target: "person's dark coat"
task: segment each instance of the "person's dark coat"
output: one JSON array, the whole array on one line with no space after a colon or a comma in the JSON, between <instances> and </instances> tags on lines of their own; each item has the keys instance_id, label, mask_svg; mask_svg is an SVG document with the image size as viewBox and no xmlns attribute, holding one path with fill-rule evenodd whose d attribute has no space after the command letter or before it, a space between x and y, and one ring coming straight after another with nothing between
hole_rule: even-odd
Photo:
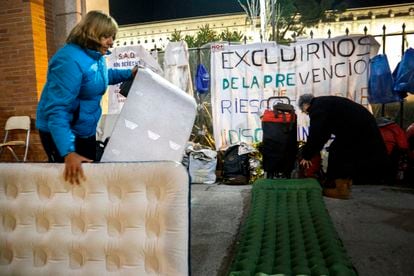
<instances>
[{"instance_id":1,"label":"person's dark coat","mask_svg":"<svg viewBox=\"0 0 414 276\"><path fill-rule=\"evenodd\" d=\"M322 96L313 98L308 111L310 119L309 134L302 153L304 159L309 160L316 154L320 152L325 144L333 134L335 137L329 148L328 169L327 176L332 179L341 178L353 178L354 180L373 181L383 178L387 163L387 157L386 148L374 116L363 106L348 99L343 97L331 96Z\"/></svg>"}]
</instances>

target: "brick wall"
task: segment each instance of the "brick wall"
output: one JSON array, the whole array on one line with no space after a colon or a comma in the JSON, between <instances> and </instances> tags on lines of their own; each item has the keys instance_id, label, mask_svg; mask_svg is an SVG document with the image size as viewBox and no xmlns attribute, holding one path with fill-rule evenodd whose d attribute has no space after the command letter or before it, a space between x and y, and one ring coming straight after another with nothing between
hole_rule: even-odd
<instances>
[{"instance_id":1,"label":"brick wall","mask_svg":"<svg viewBox=\"0 0 414 276\"><path fill-rule=\"evenodd\" d=\"M0 86L1 90L0 97L0 139L4 138L4 124L8 117L14 115L29 115L32 120L32 131L29 150L28 161L43 161L47 159L39 140L38 134L34 126L38 98L45 83L48 59L52 56L55 51L53 35L53 13L52 0L16 0L12 1L2 1L2 6L0 10ZM0 157L0 161L6 161L13 160L11 155L6 151Z\"/></svg>"}]
</instances>

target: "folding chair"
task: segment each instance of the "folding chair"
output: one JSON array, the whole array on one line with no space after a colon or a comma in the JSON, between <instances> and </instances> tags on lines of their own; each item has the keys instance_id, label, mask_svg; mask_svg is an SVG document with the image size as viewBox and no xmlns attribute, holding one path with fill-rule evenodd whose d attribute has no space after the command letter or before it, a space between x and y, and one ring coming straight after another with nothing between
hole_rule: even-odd
<instances>
[{"instance_id":1,"label":"folding chair","mask_svg":"<svg viewBox=\"0 0 414 276\"><path fill-rule=\"evenodd\" d=\"M3 143L0 144L0 154L2 153L4 148L8 149L16 160L16 161L20 162L21 161L25 162L27 158L28 150L29 146L30 130L30 116L10 116L6 122L5 127L5 134L4 138ZM9 140L10 133L18 133L22 131L23 129L26 135L26 140ZM24 147L25 149L24 156L22 160L19 159L15 151L14 147Z\"/></svg>"}]
</instances>

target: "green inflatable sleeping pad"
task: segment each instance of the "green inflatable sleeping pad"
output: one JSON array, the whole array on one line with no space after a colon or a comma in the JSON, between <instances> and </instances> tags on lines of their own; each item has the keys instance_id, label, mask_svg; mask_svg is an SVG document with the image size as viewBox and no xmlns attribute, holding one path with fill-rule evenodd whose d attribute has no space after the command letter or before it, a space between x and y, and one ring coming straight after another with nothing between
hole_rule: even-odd
<instances>
[{"instance_id":1,"label":"green inflatable sleeping pad","mask_svg":"<svg viewBox=\"0 0 414 276\"><path fill-rule=\"evenodd\" d=\"M317 180L313 179L259 179L253 184L252 193L252 205L247 217L242 226L240 239L237 244L236 252L230 268L229 276L304 275L329 275L346 276L357 275L357 271L353 266L337 233L324 204L320 186Z\"/></svg>"}]
</instances>

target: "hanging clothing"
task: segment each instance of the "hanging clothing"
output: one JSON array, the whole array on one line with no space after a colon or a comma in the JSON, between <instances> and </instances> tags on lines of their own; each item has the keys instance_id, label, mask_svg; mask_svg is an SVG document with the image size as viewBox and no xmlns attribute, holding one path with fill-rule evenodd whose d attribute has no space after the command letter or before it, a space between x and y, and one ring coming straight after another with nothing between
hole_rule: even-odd
<instances>
[{"instance_id":1,"label":"hanging clothing","mask_svg":"<svg viewBox=\"0 0 414 276\"><path fill-rule=\"evenodd\" d=\"M188 47L185 41L180 41L178 42L169 42L165 50L164 61L164 78L168 80L187 93L192 96L194 95L193 91L193 87L189 63L189 56Z\"/></svg>"},{"instance_id":2,"label":"hanging clothing","mask_svg":"<svg viewBox=\"0 0 414 276\"><path fill-rule=\"evenodd\" d=\"M408 147L408 142L406 134L402 128L392 120L388 120L382 117L377 119L377 123L379 127L387 149L387 153L390 154L395 150L404 151L408 150L409 146Z\"/></svg>"}]
</instances>

